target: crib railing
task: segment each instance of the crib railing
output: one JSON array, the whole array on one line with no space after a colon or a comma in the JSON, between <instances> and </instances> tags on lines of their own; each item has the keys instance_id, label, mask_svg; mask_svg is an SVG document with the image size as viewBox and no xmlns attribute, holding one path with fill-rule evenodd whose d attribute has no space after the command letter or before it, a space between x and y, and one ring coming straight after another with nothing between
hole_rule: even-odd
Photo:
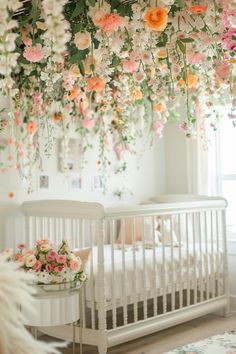
<instances>
[{"instance_id":1,"label":"crib railing","mask_svg":"<svg viewBox=\"0 0 236 354\"><path fill-rule=\"evenodd\" d=\"M48 238L55 243L59 243L66 238L70 243L72 248L90 248L91 252L86 270L89 279L84 290L84 298L83 325L85 329L100 330L112 330L124 326L142 322L163 315L206 302L210 302L228 294L227 250L226 245L225 220L225 200L218 198L204 198L204 199L184 202L155 204L128 208L104 209L101 205L94 203L85 203L66 201L52 201L30 202L24 203L23 207L26 220L26 241L31 247L38 238Z\"/></svg>"}]
</instances>

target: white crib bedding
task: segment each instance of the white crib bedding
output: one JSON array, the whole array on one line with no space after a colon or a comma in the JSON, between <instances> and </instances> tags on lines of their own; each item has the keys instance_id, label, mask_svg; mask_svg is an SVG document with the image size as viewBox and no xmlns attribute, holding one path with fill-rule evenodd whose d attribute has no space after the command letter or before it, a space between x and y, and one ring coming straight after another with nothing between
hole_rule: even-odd
<instances>
[{"instance_id":1,"label":"white crib bedding","mask_svg":"<svg viewBox=\"0 0 236 354\"><path fill-rule=\"evenodd\" d=\"M153 290L154 284L156 281L156 288L159 289L172 283L179 283L181 278L181 282L190 284L201 277L205 277L210 276L219 272L223 263L223 253L217 249L216 245L212 248L212 244L202 244L201 250L199 244L189 244L189 249L187 250L186 246L172 248L174 249L171 255L171 247L165 247L165 270L163 264L163 249L159 246L154 249L145 249L145 257L143 249L135 249L135 256L136 272L134 269L134 252L132 246L128 247L123 253L121 249L114 249L114 263L112 260L112 250L111 245L104 245L104 252L105 291L106 302L114 299L119 300L123 297L132 297L134 293L138 294L143 298L145 288L147 293ZM97 247L93 247L92 252L92 258L93 262L88 263L86 271L89 279L86 285L86 301L99 301L99 292L101 284L97 274L98 269L97 258ZM154 266L154 251L156 261ZM114 272L114 277L112 277L112 269ZM181 262L180 259L180 250L181 252Z\"/></svg>"}]
</instances>

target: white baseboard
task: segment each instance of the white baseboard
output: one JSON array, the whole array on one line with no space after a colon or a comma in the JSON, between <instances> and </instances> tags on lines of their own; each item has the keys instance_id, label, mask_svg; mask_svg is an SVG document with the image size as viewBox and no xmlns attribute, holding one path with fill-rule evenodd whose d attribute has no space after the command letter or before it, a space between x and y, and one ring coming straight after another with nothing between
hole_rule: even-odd
<instances>
[{"instance_id":1,"label":"white baseboard","mask_svg":"<svg viewBox=\"0 0 236 354\"><path fill-rule=\"evenodd\" d=\"M236 295L231 295L230 298L230 308L231 312L236 312Z\"/></svg>"}]
</instances>

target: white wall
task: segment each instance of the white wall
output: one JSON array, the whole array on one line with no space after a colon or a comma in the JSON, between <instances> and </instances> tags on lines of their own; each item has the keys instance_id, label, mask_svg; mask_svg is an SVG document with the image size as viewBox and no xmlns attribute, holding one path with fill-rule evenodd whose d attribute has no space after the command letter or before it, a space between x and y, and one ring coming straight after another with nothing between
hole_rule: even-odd
<instances>
[{"instance_id":1,"label":"white wall","mask_svg":"<svg viewBox=\"0 0 236 354\"><path fill-rule=\"evenodd\" d=\"M186 139L184 133L179 130L177 124L167 124L165 132L165 146L166 176L166 194L183 194L188 193L187 178L187 162Z\"/></svg>"}]
</instances>

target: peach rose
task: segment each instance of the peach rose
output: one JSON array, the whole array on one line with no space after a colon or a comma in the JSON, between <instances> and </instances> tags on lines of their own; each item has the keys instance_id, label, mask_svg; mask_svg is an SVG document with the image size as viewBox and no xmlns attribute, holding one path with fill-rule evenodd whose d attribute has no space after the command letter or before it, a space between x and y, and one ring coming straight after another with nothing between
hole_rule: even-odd
<instances>
[{"instance_id":1,"label":"peach rose","mask_svg":"<svg viewBox=\"0 0 236 354\"><path fill-rule=\"evenodd\" d=\"M92 77L87 79L87 90L90 91L102 92L104 90L106 82L104 78L102 77Z\"/></svg>"},{"instance_id":2,"label":"peach rose","mask_svg":"<svg viewBox=\"0 0 236 354\"><path fill-rule=\"evenodd\" d=\"M35 256L30 254L31 255L27 255L24 260L25 265L27 268L31 268L34 267L37 261L36 257Z\"/></svg>"},{"instance_id":3,"label":"peach rose","mask_svg":"<svg viewBox=\"0 0 236 354\"><path fill-rule=\"evenodd\" d=\"M79 32L75 34L75 38L74 41L76 46L79 50L83 50L89 48L91 45L91 37L90 33L86 31L87 32Z\"/></svg>"},{"instance_id":4,"label":"peach rose","mask_svg":"<svg viewBox=\"0 0 236 354\"><path fill-rule=\"evenodd\" d=\"M155 7L157 8L152 8L148 10L145 14L144 19L148 27L153 30L158 31L162 31L166 28L168 19L168 9L163 7Z\"/></svg>"},{"instance_id":5,"label":"peach rose","mask_svg":"<svg viewBox=\"0 0 236 354\"><path fill-rule=\"evenodd\" d=\"M123 67L126 72L133 73L137 72L139 65L140 64L133 60L124 60L123 63Z\"/></svg>"}]
</instances>

